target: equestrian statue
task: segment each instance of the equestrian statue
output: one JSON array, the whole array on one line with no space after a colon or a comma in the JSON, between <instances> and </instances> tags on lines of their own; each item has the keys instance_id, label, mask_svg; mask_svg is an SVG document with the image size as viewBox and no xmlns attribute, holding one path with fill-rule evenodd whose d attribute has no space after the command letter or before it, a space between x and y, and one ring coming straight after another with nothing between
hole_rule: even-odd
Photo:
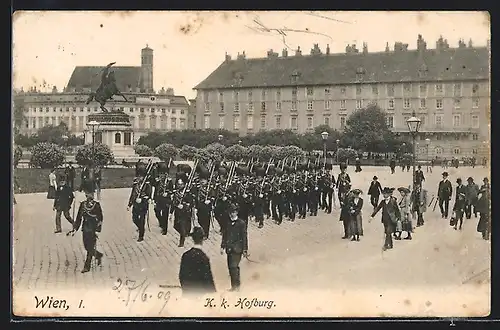
<instances>
[{"instance_id":1,"label":"equestrian statue","mask_svg":"<svg viewBox=\"0 0 500 330\"><path fill-rule=\"evenodd\" d=\"M126 103L128 102L127 98L121 93L117 87L116 83L116 79L113 71L110 71L111 66L117 62L112 62L102 69L101 82L99 86L96 91L90 94L86 104L88 104L94 100L98 102L102 111L104 112L108 112L108 109L105 108L105 105L108 100L113 100L113 96L117 95L123 97Z\"/></svg>"}]
</instances>

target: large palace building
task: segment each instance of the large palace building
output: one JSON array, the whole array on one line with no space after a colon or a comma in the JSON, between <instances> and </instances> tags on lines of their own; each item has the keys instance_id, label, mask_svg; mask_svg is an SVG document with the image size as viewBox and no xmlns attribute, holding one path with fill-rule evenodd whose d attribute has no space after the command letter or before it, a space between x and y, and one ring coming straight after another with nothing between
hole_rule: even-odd
<instances>
[{"instance_id":1,"label":"large palace building","mask_svg":"<svg viewBox=\"0 0 500 330\"><path fill-rule=\"evenodd\" d=\"M153 88L153 50L146 46L141 52L141 66L113 66L118 88L127 98L127 103L119 96L114 96L114 100L106 104L107 110L122 111L130 115L130 120L134 129L134 141L147 132L156 131L181 130L188 127L187 121L189 104L184 96L176 96L171 88L163 89L156 93ZM91 91L95 91L99 85L102 67L78 66L74 70L64 91L60 93L55 89L50 93L41 93L33 89L27 92L17 92L14 99L23 105L25 118L20 132L30 134L35 133L38 129L47 125L57 125L61 122L65 122L73 134L80 135L86 131L87 115L101 111L98 103L94 101L87 105L85 104Z\"/></svg>"},{"instance_id":2,"label":"large palace building","mask_svg":"<svg viewBox=\"0 0 500 330\"><path fill-rule=\"evenodd\" d=\"M284 49L281 56L270 49L266 58L247 59L244 52L234 59L227 55L224 62L204 80L194 88L197 92L194 126L198 128L223 128L238 132L243 135L271 129L291 129L302 133L324 124L338 130L343 129L350 114L371 104L376 104L387 112L387 125L396 132L408 134L407 120L413 113L421 119L421 133L417 138L419 157L455 157L472 156L477 154L486 155L489 142L490 104L489 41L487 47L475 47L469 42L460 41L457 48L451 48L442 36L436 43L436 49L428 49L425 41L419 34L416 50L409 50L408 45L397 41L391 51L387 43L385 51L370 53L366 43L360 52L355 45L347 45L345 53L331 54L328 45L323 53L316 43L308 55L303 55L299 47L292 56Z\"/></svg>"}]
</instances>

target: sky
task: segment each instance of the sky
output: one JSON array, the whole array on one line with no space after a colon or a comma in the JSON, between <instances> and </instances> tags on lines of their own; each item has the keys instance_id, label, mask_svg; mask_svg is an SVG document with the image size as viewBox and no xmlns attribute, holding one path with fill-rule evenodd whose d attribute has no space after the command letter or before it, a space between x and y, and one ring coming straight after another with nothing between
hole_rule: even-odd
<instances>
[{"instance_id":1,"label":"sky","mask_svg":"<svg viewBox=\"0 0 500 330\"><path fill-rule=\"evenodd\" d=\"M490 19L486 12L330 12L326 11L268 12L133 12L107 12L63 11L29 12L15 12L13 19L13 87L27 90L32 85L43 91L50 91L54 85L60 90L66 85L75 66L102 66L115 61L117 66L140 66L140 51L147 45L154 50L154 89L173 87L175 94L193 98L196 94L192 88L203 80L223 62L226 52L234 58L245 50L246 58L265 57L270 48L281 54L283 48L289 48L289 56L299 45L304 55L309 53L314 44L318 43L324 53L328 43L332 53L345 51L346 45L356 43L358 49L362 49L363 42L367 42L369 51L383 51L387 41L392 51L394 42L399 41L409 44L409 49L415 49L418 34L422 35L429 48L435 48L435 42L441 35L448 40L450 47L457 47L459 39L472 40L475 46L485 46L490 36Z\"/></svg>"}]
</instances>

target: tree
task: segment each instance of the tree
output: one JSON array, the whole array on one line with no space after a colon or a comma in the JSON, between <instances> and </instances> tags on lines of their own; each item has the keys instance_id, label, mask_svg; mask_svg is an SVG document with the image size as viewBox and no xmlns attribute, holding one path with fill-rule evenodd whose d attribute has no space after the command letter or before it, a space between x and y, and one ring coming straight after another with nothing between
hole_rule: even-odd
<instances>
[{"instance_id":1,"label":"tree","mask_svg":"<svg viewBox=\"0 0 500 330\"><path fill-rule=\"evenodd\" d=\"M67 142L61 137L65 136L69 138L69 133L67 125L62 122L58 126L48 125L38 129L37 133L38 141L43 142L56 143L54 144L62 145Z\"/></svg>"},{"instance_id":2,"label":"tree","mask_svg":"<svg viewBox=\"0 0 500 330\"><path fill-rule=\"evenodd\" d=\"M170 159L175 159L177 156L179 151L178 150L174 145L167 143L163 143L154 149L154 153L153 154L161 160L163 161L167 161Z\"/></svg>"},{"instance_id":3,"label":"tree","mask_svg":"<svg viewBox=\"0 0 500 330\"><path fill-rule=\"evenodd\" d=\"M236 144L229 147L225 148L224 153L224 157L229 160L236 161L238 161L246 157L248 152L247 148L238 144Z\"/></svg>"},{"instance_id":4,"label":"tree","mask_svg":"<svg viewBox=\"0 0 500 330\"><path fill-rule=\"evenodd\" d=\"M371 105L363 109L358 110L349 116L344 132L345 136L345 140L349 142L350 146L355 149L370 152L383 152L387 151L387 147L386 140L392 133L387 126L386 121L386 116L385 112L375 105Z\"/></svg>"},{"instance_id":5,"label":"tree","mask_svg":"<svg viewBox=\"0 0 500 330\"><path fill-rule=\"evenodd\" d=\"M198 154L198 149L195 147L187 145L183 145L179 152L179 154L180 158L186 160L193 160Z\"/></svg>"},{"instance_id":6,"label":"tree","mask_svg":"<svg viewBox=\"0 0 500 330\"><path fill-rule=\"evenodd\" d=\"M60 166L65 160L65 155L63 149L59 146L53 143L44 142L40 142L33 147L31 151L31 161L32 166L42 168L52 168Z\"/></svg>"},{"instance_id":7,"label":"tree","mask_svg":"<svg viewBox=\"0 0 500 330\"><path fill-rule=\"evenodd\" d=\"M14 149L14 168L16 168L18 164L22 157L23 153L23 151L21 147L16 145Z\"/></svg>"},{"instance_id":8,"label":"tree","mask_svg":"<svg viewBox=\"0 0 500 330\"><path fill-rule=\"evenodd\" d=\"M39 141L37 135L30 135L18 134L15 138L14 140L16 144L22 147L26 148L30 148L37 144Z\"/></svg>"},{"instance_id":9,"label":"tree","mask_svg":"<svg viewBox=\"0 0 500 330\"><path fill-rule=\"evenodd\" d=\"M153 155L153 151L149 146L140 144L136 144L134 147L134 149L135 153L142 157L149 157Z\"/></svg>"},{"instance_id":10,"label":"tree","mask_svg":"<svg viewBox=\"0 0 500 330\"><path fill-rule=\"evenodd\" d=\"M213 143L208 145L204 148L204 152L202 152L203 158L207 158L217 161L221 161L224 157L224 152L226 148L225 146L219 143Z\"/></svg>"},{"instance_id":11,"label":"tree","mask_svg":"<svg viewBox=\"0 0 500 330\"><path fill-rule=\"evenodd\" d=\"M137 144L139 145L143 145L147 146L153 150L157 147L163 143L167 142L166 141L164 134L163 134L156 132L151 132L145 135L144 135L139 138Z\"/></svg>"},{"instance_id":12,"label":"tree","mask_svg":"<svg viewBox=\"0 0 500 330\"><path fill-rule=\"evenodd\" d=\"M76 162L80 165L92 165L105 166L113 162L114 160L113 154L108 146L104 144L97 143L93 145L91 144L87 144L83 146L78 147L75 158Z\"/></svg>"}]
</instances>

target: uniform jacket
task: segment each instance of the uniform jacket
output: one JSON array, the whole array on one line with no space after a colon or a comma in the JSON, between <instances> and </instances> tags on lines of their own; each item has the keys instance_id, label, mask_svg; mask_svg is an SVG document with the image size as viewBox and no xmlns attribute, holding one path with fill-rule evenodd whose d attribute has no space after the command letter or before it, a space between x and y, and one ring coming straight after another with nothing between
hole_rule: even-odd
<instances>
[{"instance_id":1,"label":"uniform jacket","mask_svg":"<svg viewBox=\"0 0 500 330\"><path fill-rule=\"evenodd\" d=\"M65 185L63 186L59 186L56 191L55 196L53 207L57 209L58 210L62 210L62 211L70 209L73 201L74 199L74 195L72 190L70 186Z\"/></svg>"},{"instance_id":2,"label":"uniform jacket","mask_svg":"<svg viewBox=\"0 0 500 330\"><path fill-rule=\"evenodd\" d=\"M348 174L346 173L340 173L338 176L336 184L337 189L344 189L344 187L347 183L351 183L351 180Z\"/></svg>"},{"instance_id":3,"label":"uniform jacket","mask_svg":"<svg viewBox=\"0 0 500 330\"><path fill-rule=\"evenodd\" d=\"M438 187L438 195L439 199L446 200L450 200L452 195L452 186L450 181L448 180L441 180Z\"/></svg>"},{"instance_id":4,"label":"uniform jacket","mask_svg":"<svg viewBox=\"0 0 500 330\"><path fill-rule=\"evenodd\" d=\"M223 233L222 238L221 248L225 249L227 253L241 253L248 250L248 243L247 228L245 222L240 219L235 220L237 221L232 221L227 225L226 229Z\"/></svg>"},{"instance_id":5,"label":"uniform jacket","mask_svg":"<svg viewBox=\"0 0 500 330\"><path fill-rule=\"evenodd\" d=\"M368 190L368 195L377 196L379 196L381 193L382 189L379 181L372 181Z\"/></svg>"},{"instance_id":6,"label":"uniform jacket","mask_svg":"<svg viewBox=\"0 0 500 330\"><path fill-rule=\"evenodd\" d=\"M79 209L76 218L74 222L73 228L76 232L80 227L82 224L82 232L101 232L103 219L102 209L100 203L96 201L92 200L93 201L81 201Z\"/></svg>"},{"instance_id":7,"label":"uniform jacket","mask_svg":"<svg viewBox=\"0 0 500 330\"><path fill-rule=\"evenodd\" d=\"M150 198L152 193L152 189L151 185L147 180L142 191L139 193L140 186L142 182L142 178L137 178L134 182L128 203L128 207L132 206L137 210L147 210L148 202Z\"/></svg>"},{"instance_id":8,"label":"uniform jacket","mask_svg":"<svg viewBox=\"0 0 500 330\"><path fill-rule=\"evenodd\" d=\"M183 293L199 293L203 294L216 292L214 281L208 256L199 248L195 246L183 254L181 260L179 274L179 279Z\"/></svg>"}]
</instances>

